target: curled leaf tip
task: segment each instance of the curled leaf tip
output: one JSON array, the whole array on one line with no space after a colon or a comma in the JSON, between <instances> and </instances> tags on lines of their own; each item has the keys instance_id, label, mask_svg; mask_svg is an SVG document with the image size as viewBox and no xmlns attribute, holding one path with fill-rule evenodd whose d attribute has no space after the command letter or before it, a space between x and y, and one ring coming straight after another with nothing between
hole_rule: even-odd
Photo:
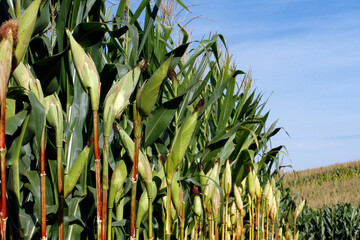
<instances>
[{"instance_id":1,"label":"curled leaf tip","mask_svg":"<svg viewBox=\"0 0 360 240\"><path fill-rule=\"evenodd\" d=\"M194 111L195 112L196 112L201 109L204 105L205 104L205 100L203 97L198 103L195 108Z\"/></svg>"}]
</instances>

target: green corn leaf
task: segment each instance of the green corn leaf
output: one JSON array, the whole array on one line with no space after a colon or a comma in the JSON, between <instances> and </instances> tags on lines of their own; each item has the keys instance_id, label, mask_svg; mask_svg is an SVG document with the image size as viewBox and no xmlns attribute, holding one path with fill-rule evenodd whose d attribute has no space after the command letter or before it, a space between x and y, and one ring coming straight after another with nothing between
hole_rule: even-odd
<instances>
[{"instance_id":1,"label":"green corn leaf","mask_svg":"<svg viewBox=\"0 0 360 240\"><path fill-rule=\"evenodd\" d=\"M145 127L145 132L144 147L148 147L149 146L156 141L156 140L168 127L174 117L177 110L183 99L184 95L181 95L169 101L164 103L159 107L153 111L151 113L145 124L146 128Z\"/></svg>"}]
</instances>

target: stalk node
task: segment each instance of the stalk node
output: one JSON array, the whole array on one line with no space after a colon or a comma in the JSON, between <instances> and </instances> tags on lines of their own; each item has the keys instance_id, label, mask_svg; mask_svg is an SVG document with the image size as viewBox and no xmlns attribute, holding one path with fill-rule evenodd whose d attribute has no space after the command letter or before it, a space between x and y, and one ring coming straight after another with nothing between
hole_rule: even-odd
<instances>
[{"instance_id":1,"label":"stalk node","mask_svg":"<svg viewBox=\"0 0 360 240\"><path fill-rule=\"evenodd\" d=\"M44 172L42 173L40 173L40 177L45 176L46 176L46 173Z\"/></svg>"}]
</instances>

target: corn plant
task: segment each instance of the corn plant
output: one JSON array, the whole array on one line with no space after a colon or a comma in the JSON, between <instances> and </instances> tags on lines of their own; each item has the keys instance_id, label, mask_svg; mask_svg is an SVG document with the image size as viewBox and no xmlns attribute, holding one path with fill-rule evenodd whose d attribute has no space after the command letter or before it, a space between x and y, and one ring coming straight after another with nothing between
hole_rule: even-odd
<instances>
[{"instance_id":1,"label":"corn plant","mask_svg":"<svg viewBox=\"0 0 360 240\"><path fill-rule=\"evenodd\" d=\"M282 146L270 149L269 140L280 130L274 122L267 127L269 112L264 113L262 95L253 90L249 76L231 65L230 54L220 49L225 42L223 36L218 34L199 42L188 42L188 33L182 28L182 42L177 45L172 37L175 26L168 26L166 20L156 17L162 1L144 0L133 10L125 0L107 10L109 4L104 1L44 1L36 0L30 3L18 1L6 9L12 19L8 23L17 30L4 26L1 31L0 59L2 112L1 125L1 208L2 220L0 226L2 239L83 239L172 239L258 239L270 236L281 240L284 226L281 216L279 186L265 187L266 183L279 173L279 156ZM293 237L299 235L296 226L301 211L298 206L286 230ZM189 9L180 1L176 3L185 11Z\"/></svg>"}]
</instances>

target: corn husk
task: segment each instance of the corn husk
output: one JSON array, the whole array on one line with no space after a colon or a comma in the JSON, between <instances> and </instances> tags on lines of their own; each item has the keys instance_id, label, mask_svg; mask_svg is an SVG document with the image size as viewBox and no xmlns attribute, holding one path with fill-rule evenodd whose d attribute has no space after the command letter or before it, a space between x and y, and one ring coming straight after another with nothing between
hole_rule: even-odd
<instances>
[{"instance_id":1,"label":"corn husk","mask_svg":"<svg viewBox=\"0 0 360 240\"><path fill-rule=\"evenodd\" d=\"M167 75L168 69L172 60L173 56L171 56L160 66L145 84L143 84L136 97L136 104L142 119L143 119L147 118L150 114L155 105L160 89L160 87L163 81Z\"/></svg>"},{"instance_id":2,"label":"corn husk","mask_svg":"<svg viewBox=\"0 0 360 240\"><path fill-rule=\"evenodd\" d=\"M223 177L223 190L226 196L228 197L230 195L232 184L232 176L231 171L230 162L228 159L226 162L225 169Z\"/></svg>"},{"instance_id":3,"label":"corn husk","mask_svg":"<svg viewBox=\"0 0 360 240\"><path fill-rule=\"evenodd\" d=\"M104 105L104 115L103 113L104 121L104 136L109 136L111 130L112 124L116 116L118 118L125 109L129 103L129 99L134 90L136 86L140 76L141 70L145 62L141 61L135 68L130 71L125 75L118 81L114 83L108 92L105 98Z\"/></svg>"},{"instance_id":4,"label":"corn husk","mask_svg":"<svg viewBox=\"0 0 360 240\"><path fill-rule=\"evenodd\" d=\"M139 149L139 154L138 171L143 180L147 183L152 181L152 172L151 167L147 158L144 153L140 150ZM131 160L133 161L134 155L134 143L132 140L124 130L120 128L118 128L118 130L120 134L121 140Z\"/></svg>"},{"instance_id":5,"label":"corn husk","mask_svg":"<svg viewBox=\"0 0 360 240\"><path fill-rule=\"evenodd\" d=\"M243 210L243 203L240 192L238 187L234 184L233 188L234 194L236 205L239 211L242 212Z\"/></svg>"},{"instance_id":6,"label":"corn husk","mask_svg":"<svg viewBox=\"0 0 360 240\"><path fill-rule=\"evenodd\" d=\"M41 2L41 0L34 0L23 13L20 17L18 21L19 21L18 36L18 43L15 49L14 56L14 62L15 60L14 66L18 66L19 64L22 60L23 59L26 52L33 33L39 10Z\"/></svg>"},{"instance_id":7,"label":"corn husk","mask_svg":"<svg viewBox=\"0 0 360 240\"><path fill-rule=\"evenodd\" d=\"M172 144L170 152L167 159L167 170L166 168L167 174L167 179L171 179L176 169L179 165L185 155L187 149L189 145L192 138L193 133L195 129L196 123L197 123L198 111L196 111L184 120L181 127L179 131L177 131Z\"/></svg>"},{"instance_id":8,"label":"corn husk","mask_svg":"<svg viewBox=\"0 0 360 240\"><path fill-rule=\"evenodd\" d=\"M56 146L58 147L62 147L63 135L63 117L61 103L56 93L53 94L48 96L44 98L44 102L46 113L46 118L49 124L55 129L56 133Z\"/></svg>"},{"instance_id":9,"label":"corn husk","mask_svg":"<svg viewBox=\"0 0 360 240\"><path fill-rule=\"evenodd\" d=\"M116 165L113 173L111 178L111 182L110 186L108 204L109 208L113 208L112 207L114 203L118 203L120 199L123 185L127 176L127 170L125 162L121 159Z\"/></svg>"},{"instance_id":10,"label":"corn husk","mask_svg":"<svg viewBox=\"0 0 360 240\"><path fill-rule=\"evenodd\" d=\"M79 77L82 85L86 93L90 95L92 110L97 111L99 106L100 96L100 89L101 87L100 78L95 65L93 61L89 55L85 53L84 49L77 43L68 29L66 29L66 33L70 41L71 53L72 53L73 61Z\"/></svg>"},{"instance_id":11,"label":"corn husk","mask_svg":"<svg viewBox=\"0 0 360 240\"><path fill-rule=\"evenodd\" d=\"M207 180L206 186L203 193L204 201L206 203L211 200L214 190L216 187L214 181L217 183L219 182L218 170L220 164L218 160L214 165Z\"/></svg>"},{"instance_id":12,"label":"corn husk","mask_svg":"<svg viewBox=\"0 0 360 240\"><path fill-rule=\"evenodd\" d=\"M13 49L16 41L16 37L17 33L17 21L13 20L8 21L3 23L0 28L0 102L2 102L5 97L5 95L7 88L8 82L12 68Z\"/></svg>"},{"instance_id":13,"label":"corn husk","mask_svg":"<svg viewBox=\"0 0 360 240\"><path fill-rule=\"evenodd\" d=\"M13 75L15 80L18 85L34 93L40 103L44 104L44 97L40 81L33 76L28 66L26 66L21 62L13 72Z\"/></svg>"},{"instance_id":14,"label":"corn husk","mask_svg":"<svg viewBox=\"0 0 360 240\"><path fill-rule=\"evenodd\" d=\"M294 212L294 218L297 219L300 215L305 205L306 201L307 200L303 200L296 208Z\"/></svg>"},{"instance_id":15,"label":"corn husk","mask_svg":"<svg viewBox=\"0 0 360 240\"><path fill-rule=\"evenodd\" d=\"M90 150L90 146L86 145L75 161L71 167L69 171L64 177L64 195L65 199L68 196L75 186L87 162Z\"/></svg>"}]
</instances>

